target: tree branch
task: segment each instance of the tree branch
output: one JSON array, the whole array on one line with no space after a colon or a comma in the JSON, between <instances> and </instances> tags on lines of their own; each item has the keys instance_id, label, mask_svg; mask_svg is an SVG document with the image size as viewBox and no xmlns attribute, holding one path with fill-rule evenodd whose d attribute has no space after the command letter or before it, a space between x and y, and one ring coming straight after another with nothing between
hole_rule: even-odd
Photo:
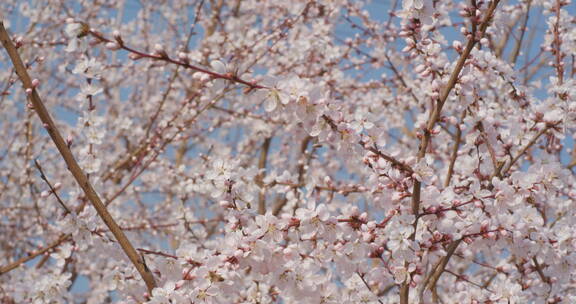
<instances>
[{"instance_id":1,"label":"tree branch","mask_svg":"<svg viewBox=\"0 0 576 304\"><path fill-rule=\"evenodd\" d=\"M85 194L96 210L98 214L107 226L121 246L125 253L141 275L150 293L156 286L153 275L147 267L128 239L109 213L83 171L75 159L65 141L62 137L33 84L31 79L19 55L4 26L3 22L0 22L0 39L9 56L24 87L29 93L29 98L36 112L67 165L69 170Z\"/></svg>"},{"instance_id":2,"label":"tree branch","mask_svg":"<svg viewBox=\"0 0 576 304\"><path fill-rule=\"evenodd\" d=\"M456 64L455 68L451 74L448 82L442 91L440 96L427 123L422 139L419 146L418 156L418 160L424 158L429 144L431 140L431 132L439 118L443 107L447 99L458 80L461 71L474 46L478 41L479 37L483 36L491 20L495 10L500 0L493 0L486 11L479 28L472 35L468 40L467 44ZM413 214L415 215L414 225L414 231L410 238L411 240L415 240L417 228L419 207L420 203L420 194L422 185L420 181L415 180L413 187L411 205ZM409 290L410 282L405 282L401 284L400 293L400 304L408 304L409 300Z\"/></svg>"}]
</instances>

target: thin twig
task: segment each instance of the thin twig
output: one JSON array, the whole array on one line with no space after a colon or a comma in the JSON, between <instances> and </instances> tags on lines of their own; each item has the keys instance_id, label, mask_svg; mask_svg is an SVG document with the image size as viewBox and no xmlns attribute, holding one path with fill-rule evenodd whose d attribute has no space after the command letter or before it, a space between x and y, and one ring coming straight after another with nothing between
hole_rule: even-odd
<instances>
[{"instance_id":1,"label":"thin twig","mask_svg":"<svg viewBox=\"0 0 576 304\"><path fill-rule=\"evenodd\" d=\"M496 176L505 175L512 167L526 152L529 149L534 145L541 135L542 135L548 131L554 125L548 125L542 129L536 134L533 137L517 154L506 167L506 169L503 169L504 166L501 165L497 168L492 177Z\"/></svg>"},{"instance_id":2,"label":"thin twig","mask_svg":"<svg viewBox=\"0 0 576 304\"><path fill-rule=\"evenodd\" d=\"M450 259L455 252L460 243L461 243L462 239L452 242L448 247L446 256L442 257L434 267L432 272L426 277L423 283L423 288L421 291L421 296L425 289L427 288L432 291L435 301L437 301L436 286L438 281Z\"/></svg>"},{"instance_id":3,"label":"thin twig","mask_svg":"<svg viewBox=\"0 0 576 304\"><path fill-rule=\"evenodd\" d=\"M34 160L35 165L38 170L39 170L41 178L43 179L50 189L50 192L54 194L57 199L57 200L66 212L65 214L67 214L71 212L62 200L53 186L48 180L46 176L43 171L42 167L40 165L37 160Z\"/></svg>"},{"instance_id":4,"label":"thin twig","mask_svg":"<svg viewBox=\"0 0 576 304\"><path fill-rule=\"evenodd\" d=\"M302 162L298 166L297 171L298 169L298 185L303 185L305 169L305 165L306 161L303 158L307 157L309 160L315 152L315 146L310 153L306 153L308 145L312 140L312 136L306 136L306 138L302 141L300 149L300 158ZM284 196L277 202L272 211L273 215L277 216L287 202L287 198ZM296 191L296 189L293 190Z\"/></svg>"},{"instance_id":5,"label":"thin twig","mask_svg":"<svg viewBox=\"0 0 576 304\"><path fill-rule=\"evenodd\" d=\"M493 291L487 288L486 288L482 285L474 282L466 278L466 277L456 273L450 270L444 270L448 273L454 276L458 279L464 281L473 285L479 288L487 291L491 293L493 293Z\"/></svg>"},{"instance_id":6,"label":"thin twig","mask_svg":"<svg viewBox=\"0 0 576 304\"><path fill-rule=\"evenodd\" d=\"M489 153L493 166L495 169L499 167L499 165L498 161L496 157L496 154L489 140L488 136L485 131L482 121L479 121L477 127L478 125L478 130L479 130L482 137L483 138Z\"/></svg>"},{"instance_id":7,"label":"thin twig","mask_svg":"<svg viewBox=\"0 0 576 304\"><path fill-rule=\"evenodd\" d=\"M105 37L100 33L93 31L89 31L89 34L101 42L112 43L117 43L119 47L140 57L163 61L177 65L198 72L206 74L215 79L222 79L241 84L246 85L250 90L255 89L265 89L266 87L240 78L236 75L230 72L223 74L209 70L209 69L191 64L188 62L171 58L164 52L161 54L149 54L132 48L125 45L124 42L119 39L114 41Z\"/></svg>"},{"instance_id":8,"label":"thin twig","mask_svg":"<svg viewBox=\"0 0 576 304\"><path fill-rule=\"evenodd\" d=\"M456 127L456 132L454 144L451 156L447 174L444 185L447 188L450 184L451 179L453 175L454 167L458 154L460 144L462 135L462 131L460 127L460 125L464 119L467 111L463 111L459 124Z\"/></svg>"},{"instance_id":9,"label":"thin twig","mask_svg":"<svg viewBox=\"0 0 576 304\"><path fill-rule=\"evenodd\" d=\"M56 241L47 246L32 253L25 257L21 258L6 266L0 267L0 275L7 273L25 263L53 249L58 246L72 236L68 233L67 235L63 235Z\"/></svg>"},{"instance_id":10,"label":"thin twig","mask_svg":"<svg viewBox=\"0 0 576 304\"><path fill-rule=\"evenodd\" d=\"M381 304L385 304L379 299L378 294L376 294L372 289L367 282L364 277L364 275L360 274L360 272L356 271L357 274L361 279L364 284L367 288L373 295L377 297L377 301Z\"/></svg>"},{"instance_id":11,"label":"thin twig","mask_svg":"<svg viewBox=\"0 0 576 304\"><path fill-rule=\"evenodd\" d=\"M517 40L513 50L511 54L510 61L512 65L513 66L514 66L518 57L523 40L527 27L528 20L532 2L532 0L529 0L527 4L526 14L525 14L523 22L520 33L520 36L518 40Z\"/></svg>"}]
</instances>

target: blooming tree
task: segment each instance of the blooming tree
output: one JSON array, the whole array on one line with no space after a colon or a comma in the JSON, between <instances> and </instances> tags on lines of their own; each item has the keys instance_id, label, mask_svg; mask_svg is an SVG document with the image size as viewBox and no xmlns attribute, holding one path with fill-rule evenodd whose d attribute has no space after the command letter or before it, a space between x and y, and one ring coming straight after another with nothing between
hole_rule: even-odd
<instances>
[{"instance_id":1,"label":"blooming tree","mask_svg":"<svg viewBox=\"0 0 576 304\"><path fill-rule=\"evenodd\" d=\"M572 143L576 124L576 10L569 0L392 0L379 3L350 0L301 0L91 1L37 0L0 2L1 42L0 83L0 303L492 303L576 303L575 154Z\"/></svg>"}]
</instances>

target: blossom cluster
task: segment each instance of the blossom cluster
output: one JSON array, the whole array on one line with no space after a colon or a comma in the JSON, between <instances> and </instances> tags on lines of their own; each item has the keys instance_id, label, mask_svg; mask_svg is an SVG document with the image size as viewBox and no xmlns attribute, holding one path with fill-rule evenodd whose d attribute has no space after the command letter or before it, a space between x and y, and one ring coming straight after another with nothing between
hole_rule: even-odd
<instances>
[{"instance_id":1,"label":"blossom cluster","mask_svg":"<svg viewBox=\"0 0 576 304\"><path fill-rule=\"evenodd\" d=\"M147 287L122 245L90 204L90 196L75 181L29 102L32 89L22 89L5 52L0 53L0 130L0 303L116 302L121 303L566 303L576 302L576 213L576 151L575 9L570 0L500 0L453 1L409 0L381 2L348 0L316 1L185 1L173 0L161 5L129 1L93 3L59 1L48 7L41 1L9 1L0 3L0 15L40 95L89 181L154 278L154 288Z\"/></svg>"}]
</instances>

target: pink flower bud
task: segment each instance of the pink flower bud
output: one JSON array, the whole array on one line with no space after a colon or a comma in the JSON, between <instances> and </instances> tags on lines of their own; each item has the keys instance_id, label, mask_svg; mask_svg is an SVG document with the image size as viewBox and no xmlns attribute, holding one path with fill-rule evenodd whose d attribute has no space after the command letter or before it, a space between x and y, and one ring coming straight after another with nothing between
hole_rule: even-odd
<instances>
[{"instance_id":1,"label":"pink flower bud","mask_svg":"<svg viewBox=\"0 0 576 304\"><path fill-rule=\"evenodd\" d=\"M188 57L187 53L183 52L179 52L178 54L178 58L182 61L188 61Z\"/></svg>"},{"instance_id":2,"label":"pink flower bud","mask_svg":"<svg viewBox=\"0 0 576 304\"><path fill-rule=\"evenodd\" d=\"M128 57L132 60L138 60L142 58L142 56L138 54L134 53L130 53Z\"/></svg>"},{"instance_id":3,"label":"pink flower bud","mask_svg":"<svg viewBox=\"0 0 576 304\"><path fill-rule=\"evenodd\" d=\"M426 65L422 64L421 64L417 66L416 67L414 70L416 73L420 73L426 69Z\"/></svg>"},{"instance_id":4,"label":"pink flower bud","mask_svg":"<svg viewBox=\"0 0 576 304\"><path fill-rule=\"evenodd\" d=\"M175 290L177 290L181 288L182 288L182 287L185 283L185 282L181 280L182 281L178 281L175 285Z\"/></svg>"},{"instance_id":5,"label":"pink flower bud","mask_svg":"<svg viewBox=\"0 0 576 304\"><path fill-rule=\"evenodd\" d=\"M190 271L189 268L183 268L181 272L182 277L185 277L189 272Z\"/></svg>"},{"instance_id":6,"label":"pink flower bud","mask_svg":"<svg viewBox=\"0 0 576 304\"><path fill-rule=\"evenodd\" d=\"M421 73L420 74L421 77L426 77L430 76L432 72L431 69L428 68L426 69Z\"/></svg>"},{"instance_id":7,"label":"pink flower bud","mask_svg":"<svg viewBox=\"0 0 576 304\"><path fill-rule=\"evenodd\" d=\"M113 42L107 42L109 43L105 43L107 44L105 45L107 49L112 50L116 50L120 49L120 47L117 43Z\"/></svg>"},{"instance_id":8,"label":"pink flower bud","mask_svg":"<svg viewBox=\"0 0 576 304\"><path fill-rule=\"evenodd\" d=\"M160 44L155 44L154 47L154 51L158 53L161 53L165 51L163 46Z\"/></svg>"}]
</instances>

